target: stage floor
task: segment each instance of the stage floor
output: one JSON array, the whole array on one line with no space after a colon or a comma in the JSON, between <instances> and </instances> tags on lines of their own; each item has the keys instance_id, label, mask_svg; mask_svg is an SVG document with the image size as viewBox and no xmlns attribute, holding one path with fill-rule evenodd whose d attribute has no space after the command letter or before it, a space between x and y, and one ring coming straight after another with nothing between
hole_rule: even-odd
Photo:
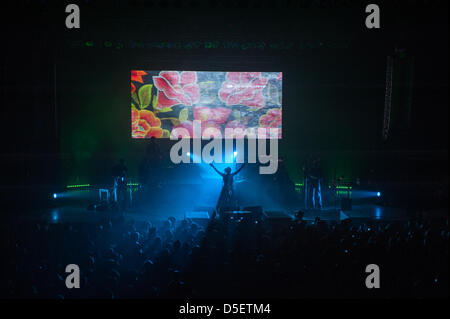
<instances>
[{"instance_id":1,"label":"stage floor","mask_svg":"<svg viewBox=\"0 0 450 319\"><path fill-rule=\"evenodd\" d=\"M352 210L342 211L337 210L333 207L326 207L321 210L305 210L300 207L298 210L285 211L294 219L295 212L299 210L304 211L304 220L309 221L313 221L318 215L322 220L331 221L339 221L348 217L356 221L385 221L406 220L410 217L404 209L394 208L368 204L364 205L353 205ZM76 206L63 206L52 208L23 212L15 216L21 221L39 221L51 223L65 223L69 222L73 223L98 222L106 219L120 216L120 213L111 211L99 211L87 210L86 207ZM126 220L145 221L151 222L156 225L165 221L171 216L175 217L177 221L185 219L185 212L171 211L167 209L153 209L149 210L129 209L122 214ZM429 212L431 218L441 216L446 212Z\"/></svg>"}]
</instances>

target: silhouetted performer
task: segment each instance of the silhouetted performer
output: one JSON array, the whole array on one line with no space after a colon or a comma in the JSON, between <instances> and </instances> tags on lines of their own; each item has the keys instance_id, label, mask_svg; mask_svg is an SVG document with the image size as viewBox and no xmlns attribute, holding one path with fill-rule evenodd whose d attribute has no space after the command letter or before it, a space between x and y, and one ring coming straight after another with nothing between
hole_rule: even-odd
<instances>
[{"instance_id":1,"label":"silhouetted performer","mask_svg":"<svg viewBox=\"0 0 450 319\"><path fill-rule=\"evenodd\" d=\"M124 159L120 159L118 164L113 167L112 172L114 180L114 189L115 199L117 203L121 209L125 209L126 204L127 186L127 168Z\"/></svg>"},{"instance_id":2,"label":"silhouetted performer","mask_svg":"<svg viewBox=\"0 0 450 319\"><path fill-rule=\"evenodd\" d=\"M305 209L308 209L309 203L310 195L312 191L310 183L309 184L310 178L310 173L312 168L313 160L312 155L310 154L304 163L302 167L303 177L304 175L304 205Z\"/></svg>"},{"instance_id":3,"label":"silhouetted performer","mask_svg":"<svg viewBox=\"0 0 450 319\"><path fill-rule=\"evenodd\" d=\"M312 190L311 195L312 202L313 206L313 208L318 209L316 208L321 209L322 207L322 199L321 186L322 174L321 169L320 158L317 158L313 160L312 166L309 171L308 174L308 181L310 185L310 189Z\"/></svg>"},{"instance_id":4,"label":"silhouetted performer","mask_svg":"<svg viewBox=\"0 0 450 319\"><path fill-rule=\"evenodd\" d=\"M240 168L233 173L231 173L231 168L226 166L224 173L220 172L211 162L211 166L218 174L222 176L223 180L223 187L219 199L216 209L221 209L226 207L233 206L234 195L234 191L233 186L234 176L238 174L242 169L245 165L245 163L242 164Z\"/></svg>"}]
</instances>

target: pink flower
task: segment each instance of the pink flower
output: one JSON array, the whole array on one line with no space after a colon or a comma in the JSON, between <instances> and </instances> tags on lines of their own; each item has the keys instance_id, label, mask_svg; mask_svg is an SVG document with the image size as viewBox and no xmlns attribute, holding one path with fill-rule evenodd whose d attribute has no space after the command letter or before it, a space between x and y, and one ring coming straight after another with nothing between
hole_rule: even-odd
<instances>
[{"instance_id":1,"label":"pink flower","mask_svg":"<svg viewBox=\"0 0 450 319\"><path fill-rule=\"evenodd\" d=\"M261 116L259 120L260 127L271 128L276 128L281 126L282 122L282 112L281 108L274 108L268 110L265 115Z\"/></svg>"},{"instance_id":2,"label":"pink flower","mask_svg":"<svg viewBox=\"0 0 450 319\"><path fill-rule=\"evenodd\" d=\"M194 120L201 121L201 134L203 135L204 131L208 128L214 128L221 132L221 124L225 124L231 112L231 109L221 107L213 108L205 107L194 107L193 111L194 115ZM173 127L172 134L177 134L180 132L186 132L178 129L182 128L186 129L189 133L190 137L199 138L199 136L194 136L193 123L192 121L187 120ZM219 134L214 134L212 135L216 136ZM184 136L185 134L179 134ZM208 131L211 133L212 131Z\"/></svg>"},{"instance_id":3,"label":"pink flower","mask_svg":"<svg viewBox=\"0 0 450 319\"><path fill-rule=\"evenodd\" d=\"M153 76L153 82L158 91L158 96L157 94L158 102L157 109L162 109L172 107L173 105L182 104L187 106L191 106L199 100L200 96L199 87L197 83L197 72L183 72L179 73L178 71L163 71L157 76Z\"/></svg>"},{"instance_id":4,"label":"pink flower","mask_svg":"<svg viewBox=\"0 0 450 319\"><path fill-rule=\"evenodd\" d=\"M188 138L193 137L193 125L192 121L186 120L177 125L175 125L172 129L171 135L173 135L177 137L180 136L183 138Z\"/></svg>"},{"instance_id":5,"label":"pink flower","mask_svg":"<svg viewBox=\"0 0 450 319\"><path fill-rule=\"evenodd\" d=\"M194 131L194 121L187 120L173 127L171 134L176 136L180 136L183 138L191 138L189 137L200 138L204 134L206 129L210 128L214 128L216 130L210 130L206 133L215 133L213 134L209 134L215 137L222 137L221 130L221 125L212 121L202 121L200 125L201 126L200 131L200 137Z\"/></svg>"},{"instance_id":6,"label":"pink flower","mask_svg":"<svg viewBox=\"0 0 450 319\"><path fill-rule=\"evenodd\" d=\"M227 108L221 107L212 108L208 107L200 106L198 107L194 107L193 111L195 120L206 121L208 121L213 122L218 124L222 124L226 122L232 110Z\"/></svg>"},{"instance_id":7,"label":"pink flower","mask_svg":"<svg viewBox=\"0 0 450 319\"><path fill-rule=\"evenodd\" d=\"M202 136L207 128L213 128L216 130L208 130L208 135L218 137L222 135L221 124L225 124L231 112L231 109L220 107L213 108L205 107L194 107L193 114L194 112L194 119L201 121Z\"/></svg>"},{"instance_id":8,"label":"pink flower","mask_svg":"<svg viewBox=\"0 0 450 319\"><path fill-rule=\"evenodd\" d=\"M219 97L227 106L240 104L243 105L258 109L264 106L264 99L262 92L268 81L268 78L262 77L261 72L228 72L226 75L226 81L222 83L221 89L219 91Z\"/></svg>"},{"instance_id":9,"label":"pink flower","mask_svg":"<svg viewBox=\"0 0 450 319\"><path fill-rule=\"evenodd\" d=\"M257 137L261 138L281 138L282 132L281 126L282 124L282 108L274 108L268 110L265 115L260 117L259 122L261 128L266 128L267 133Z\"/></svg>"}]
</instances>

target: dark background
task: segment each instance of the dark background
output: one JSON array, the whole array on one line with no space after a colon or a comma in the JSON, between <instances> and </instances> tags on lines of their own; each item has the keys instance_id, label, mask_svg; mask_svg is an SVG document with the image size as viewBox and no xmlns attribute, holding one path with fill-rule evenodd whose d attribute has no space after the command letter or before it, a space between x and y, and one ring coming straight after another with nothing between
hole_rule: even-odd
<instances>
[{"instance_id":1,"label":"dark background","mask_svg":"<svg viewBox=\"0 0 450 319\"><path fill-rule=\"evenodd\" d=\"M1 113L1 145L2 189L25 193L34 188L51 189L73 183L91 183L105 178L118 156L126 159L133 176L148 141L130 139L129 73L131 69L222 71L283 71L283 138L280 142L280 154L286 158L289 175L295 181L301 180L300 163L310 151L321 155L327 179L343 175L350 180L358 177L405 183L432 182L448 184L448 1L376 1L381 9L381 30L365 29L366 1L75 1L81 8L81 29L66 29L64 22L67 15L64 10L69 1L15 1L13 6L2 4ZM387 56L393 54L400 49L395 61L391 129L387 140L382 139ZM172 142L160 139L161 149L168 149ZM228 42L238 44L234 49L225 47Z\"/></svg>"}]
</instances>

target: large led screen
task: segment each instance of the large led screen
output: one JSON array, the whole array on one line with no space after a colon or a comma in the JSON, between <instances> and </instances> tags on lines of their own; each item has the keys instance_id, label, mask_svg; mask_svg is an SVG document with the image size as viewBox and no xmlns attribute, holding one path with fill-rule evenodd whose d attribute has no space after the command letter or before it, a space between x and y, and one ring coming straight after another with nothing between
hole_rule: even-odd
<instances>
[{"instance_id":1,"label":"large led screen","mask_svg":"<svg viewBox=\"0 0 450 319\"><path fill-rule=\"evenodd\" d=\"M131 125L133 138L168 138L173 133L182 131L186 137L194 137L199 130L192 127L200 127L202 134L208 128L216 128L225 138L226 128L241 128L245 134L258 132L258 137L262 136L260 132L268 132L266 138L281 138L282 116L282 72L212 72L190 71L155 71L131 70ZM257 130L263 127L267 130ZM238 138L243 136L232 136Z\"/></svg>"}]
</instances>

